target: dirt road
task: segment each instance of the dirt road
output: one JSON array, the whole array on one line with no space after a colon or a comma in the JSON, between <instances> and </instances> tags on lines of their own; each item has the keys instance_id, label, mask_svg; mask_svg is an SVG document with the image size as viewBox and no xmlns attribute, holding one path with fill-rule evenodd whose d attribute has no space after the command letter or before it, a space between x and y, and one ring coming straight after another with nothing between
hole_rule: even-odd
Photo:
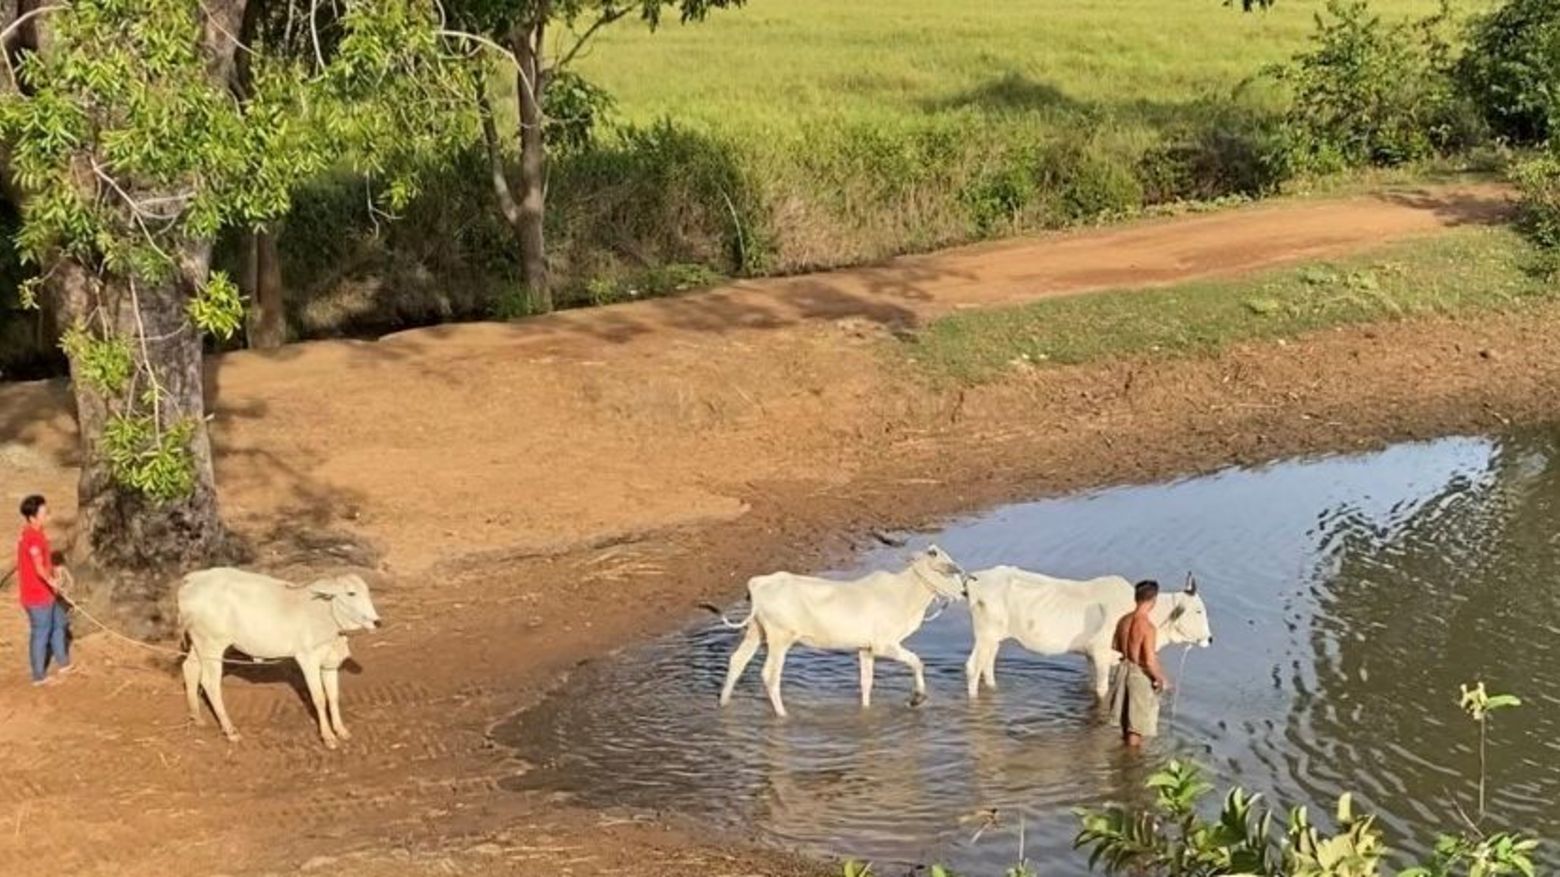
<instances>
[{"instance_id":1,"label":"dirt road","mask_svg":"<svg viewBox=\"0 0 1560 877\"><path fill-rule=\"evenodd\" d=\"M1255 208L962 250L834 274L748 283L685 298L563 314L520 324L444 326L367 342L322 342L213 359L209 370L220 483L228 516L265 546L265 563L284 572L349 563L371 567L388 629L354 646L362 671L342 682L354 738L339 754L319 749L289 676L243 668L229 675L228 702L247 739L236 747L185 725L171 661L90 636L80 644L85 676L40 692L22 684L19 613L0 613L0 638L16 669L0 683L0 861L6 874L241 874L313 870L352 874L509 873L521 862L556 873L728 874L805 872L809 867L663 823L499 790L500 781L522 769L486 741L491 721L532 701L577 663L686 621L693 600L731 597L747 575L779 566L806 567L842 557L867 528L913 526L1003 500L1083 486L1549 417L1560 380L1560 308L1460 323L1426 320L1321 334L1284 345L1245 346L1217 358L1032 370L983 388L931 390L881 354L887 334L956 308L1235 272L1340 253L1500 214L1500 190L1469 188ZM68 526L73 433L63 388L55 384L0 386L0 481L11 495L38 488L54 496Z\"/></svg>"}]
</instances>

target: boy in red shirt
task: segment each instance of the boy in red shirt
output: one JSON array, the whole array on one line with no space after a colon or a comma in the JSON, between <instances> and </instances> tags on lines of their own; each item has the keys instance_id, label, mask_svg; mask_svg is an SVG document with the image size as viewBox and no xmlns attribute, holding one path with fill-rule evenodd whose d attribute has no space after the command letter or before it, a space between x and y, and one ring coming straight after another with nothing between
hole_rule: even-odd
<instances>
[{"instance_id":1,"label":"boy in red shirt","mask_svg":"<svg viewBox=\"0 0 1560 877\"><path fill-rule=\"evenodd\" d=\"M71 665L68 649L65 611L59 596L59 581L54 569L50 544L43 527L49 513L44 497L34 494L21 501L20 512L24 520L17 547L17 565L20 601L29 619L31 631L29 655L34 686L45 684L48 659L51 652L61 674L69 672Z\"/></svg>"}]
</instances>

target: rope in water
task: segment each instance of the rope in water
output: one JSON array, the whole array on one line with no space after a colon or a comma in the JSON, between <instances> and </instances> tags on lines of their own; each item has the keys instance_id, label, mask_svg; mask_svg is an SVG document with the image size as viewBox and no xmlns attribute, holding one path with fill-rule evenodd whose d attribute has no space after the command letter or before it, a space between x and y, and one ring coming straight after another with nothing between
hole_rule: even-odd
<instances>
[{"instance_id":1,"label":"rope in water","mask_svg":"<svg viewBox=\"0 0 1560 877\"><path fill-rule=\"evenodd\" d=\"M1193 646L1189 643L1183 647L1182 656L1172 690L1172 707L1170 725L1174 726L1178 712L1179 695L1184 681L1184 670L1187 660Z\"/></svg>"}]
</instances>

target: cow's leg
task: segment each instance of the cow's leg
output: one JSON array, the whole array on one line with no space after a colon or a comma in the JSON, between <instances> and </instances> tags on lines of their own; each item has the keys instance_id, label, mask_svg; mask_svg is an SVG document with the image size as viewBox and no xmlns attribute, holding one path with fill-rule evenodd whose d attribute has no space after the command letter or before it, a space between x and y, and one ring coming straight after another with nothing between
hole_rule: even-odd
<instances>
[{"instance_id":1,"label":"cow's leg","mask_svg":"<svg viewBox=\"0 0 1560 877\"><path fill-rule=\"evenodd\" d=\"M225 646L214 648L204 647L198 650L201 654L200 669L200 687L204 690L218 721L220 728L229 741L238 742L240 737L229 717L224 704L221 684L223 669L223 656L226 650Z\"/></svg>"},{"instance_id":2,"label":"cow's leg","mask_svg":"<svg viewBox=\"0 0 1560 877\"><path fill-rule=\"evenodd\" d=\"M982 677L988 689L995 691L997 687L995 676L995 663L1001 644L1001 640L992 640L983 655Z\"/></svg>"},{"instance_id":3,"label":"cow's leg","mask_svg":"<svg viewBox=\"0 0 1560 877\"><path fill-rule=\"evenodd\" d=\"M339 681L339 667L323 666L320 671L325 693L325 697L329 712L330 724L337 736L342 740L349 740L351 735L345 727L341 715Z\"/></svg>"},{"instance_id":4,"label":"cow's leg","mask_svg":"<svg viewBox=\"0 0 1560 877\"><path fill-rule=\"evenodd\" d=\"M763 680L774 711L778 716L783 717L787 715L781 696L781 682L786 654L792 644L791 641L778 637L771 632L767 638L767 651L766 658L762 671Z\"/></svg>"},{"instance_id":5,"label":"cow's leg","mask_svg":"<svg viewBox=\"0 0 1560 877\"><path fill-rule=\"evenodd\" d=\"M967 694L970 699L975 699L978 695L978 688L982 672L984 668L980 658L982 650L983 638L977 633L965 666L966 674Z\"/></svg>"},{"instance_id":6,"label":"cow's leg","mask_svg":"<svg viewBox=\"0 0 1560 877\"><path fill-rule=\"evenodd\" d=\"M728 705L738 680L755 654L762 640L762 632L756 622L750 622L741 641L730 657L727 676L723 685L719 701L721 706Z\"/></svg>"},{"instance_id":7,"label":"cow's leg","mask_svg":"<svg viewBox=\"0 0 1560 877\"><path fill-rule=\"evenodd\" d=\"M183 676L185 685L188 709L191 722L197 726L204 726L205 721L201 711L199 695L201 675L202 671L200 658L192 647L187 654L183 663Z\"/></svg>"},{"instance_id":8,"label":"cow's leg","mask_svg":"<svg viewBox=\"0 0 1560 877\"><path fill-rule=\"evenodd\" d=\"M878 649L877 654L882 657L902 663L910 668L914 677L914 692L910 702L910 706L919 706L927 700L926 685L922 661L919 657L909 650L898 644L894 644L886 648Z\"/></svg>"},{"instance_id":9,"label":"cow's leg","mask_svg":"<svg viewBox=\"0 0 1560 877\"><path fill-rule=\"evenodd\" d=\"M301 655L296 657L303 674L317 716L320 735L327 748L334 749L338 747L338 739L328 724L328 712L324 697L320 666L307 655Z\"/></svg>"},{"instance_id":10,"label":"cow's leg","mask_svg":"<svg viewBox=\"0 0 1560 877\"><path fill-rule=\"evenodd\" d=\"M864 709L869 707L874 678L874 669L875 657L869 649L859 650L861 697L861 705Z\"/></svg>"},{"instance_id":11,"label":"cow's leg","mask_svg":"<svg viewBox=\"0 0 1560 877\"><path fill-rule=\"evenodd\" d=\"M973 699L977 697L980 683L984 681L988 688L995 690L996 686L994 675L995 658L1001 643L999 638L977 632L975 636L975 642L966 665L967 687L968 696Z\"/></svg>"}]
</instances>

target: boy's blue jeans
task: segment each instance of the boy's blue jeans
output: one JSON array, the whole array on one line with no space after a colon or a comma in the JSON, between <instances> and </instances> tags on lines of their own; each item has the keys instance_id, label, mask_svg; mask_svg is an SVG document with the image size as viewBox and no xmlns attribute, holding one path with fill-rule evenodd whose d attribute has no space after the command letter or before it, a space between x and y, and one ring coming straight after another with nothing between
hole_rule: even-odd
<instances>
[{"instance_id":1,"label":"boy's blue jeans","mask_svg":"<svg viewBox=\"0 0 1560 877\"><path fill-rule=\"evenodd\" d=\"M24 607L30 621L30 644L29 655L33 682L42 681L45 675L51 652L57 667L69 667L70 661L67 640L67 626L65 610L60 600L55 600L49 605L37 607Z\"/></svg>"}]
</instances>

